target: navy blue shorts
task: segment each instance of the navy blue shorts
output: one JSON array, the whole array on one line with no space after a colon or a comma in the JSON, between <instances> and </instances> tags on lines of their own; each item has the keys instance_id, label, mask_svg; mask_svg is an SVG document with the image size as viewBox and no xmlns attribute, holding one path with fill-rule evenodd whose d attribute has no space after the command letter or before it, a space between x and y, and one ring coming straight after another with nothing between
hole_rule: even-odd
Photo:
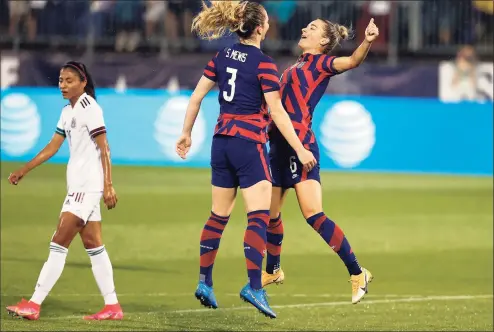
<instances>
[{"instance_id":1,"label":"navy blue shorts","mask_svg":"<svg viewBox=\"0 0 494 332\"><path fill-rule=\"evenodd\" d=\"M317 162L316 166L309 172L305 171L295 152L284 138L278 138L270 141L270 147L269 156L273 181L272 180L273 186L285 188L293 188L295 184L309 179L318 181L320 184L320 167L319 163L320 157L319 150L317 142L303 145L312 152Z\"/></svg>"},{"instance_id":2,"label":"navy blue shorts","mask_svg":"<svg viewBox=\"0 0 494 332\"><path fill-rule=\"evenodd\" d=\"M215 135L213 139L211 151L212 185L224 188L247 188L263 180L272 181L270 171L267 149L266 144L258 143L241 138L231 136L219 135Z\"/></svg>"}]
</instances>

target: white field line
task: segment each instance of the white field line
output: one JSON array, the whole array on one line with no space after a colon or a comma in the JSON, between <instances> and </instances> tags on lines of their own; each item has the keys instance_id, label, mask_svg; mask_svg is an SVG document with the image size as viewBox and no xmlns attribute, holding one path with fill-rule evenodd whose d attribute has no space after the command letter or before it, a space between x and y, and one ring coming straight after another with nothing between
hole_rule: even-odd
<instances>
[{"instance_id":1,"label":"white field line","mask_svg":"<svg viewBox=\"0 0 494 332\"><path fill-rule=\"evenodd\" d=\"M283 293L279 294L268 294L270 298L274 297L315 298L332 298L339 297L350 298L350 293L340 294L325 293L311 294L302 293L300 294ZM189 292L187 293L117 293L117 297L178 297L176 298L185 297L189 297L194 298L194 292ZM55 293L48 296L51 297L101 297L101 294L93 293ZM423 297L423 295L397 294L368 294L364 297L386 298L407 297ZM23 294L1 294L0 297L31 297L32 293L25 293ZM239 293L215 293L217 297L225 296L226 297L239 297Z\"/></svg>"},{"instance_id":2,"label":"white field line","mask_svg":"<svg viewBox=\"0 0 494 332\"><path fill-rule=\"evenodd\" d=\"M415 297L392 299L372 300L368 301L364 300L361 305L378 304L409 302L445 301L466 300L493 298L492 294L488 295L471 295L449 296L437 296ZM339 301L335 302L310 303L302 304L273 305L271 307L274 309L301 308L335 306L350 305L350 301ZM211 309L188 309L184 310L177 310L167 311L167 313L185 313L204 312L211 311ZM226 311L248 310L248 309L252 310L253 306L242 306L240 307L233 307L221 309L221 310Z\"/></svg>"},{"instance_id":3,"label":"white field line","mask_svg":"<svg viewBox=\"0 0 494 332\"><path fill-rule=\"evenodd\" d=\"M491 293L487 295L469 295L447 296L440 296L442 295L432 296L412 297L392 299L368 300L364 300L360 305L386 304L393 303L427 302L432 301L453 301L485 299L490 299L494 297ZM148 312L133 312L129 313L131 316L157 314L183 314L225 311L233 311L254 310L253 306L238 306L234 307L222 308L217 310L207 309L193 309L175 310ZM351 306L350 300L345 301L326 302L314 303L296 304L276 305L272 305L273 310L274 309L305 308L314 308L338 306ZM50 320L76 319L80 319L83 317L72 315L74 316L54 317L43 318L45 319Z\"/></svg>"}]
</instances>

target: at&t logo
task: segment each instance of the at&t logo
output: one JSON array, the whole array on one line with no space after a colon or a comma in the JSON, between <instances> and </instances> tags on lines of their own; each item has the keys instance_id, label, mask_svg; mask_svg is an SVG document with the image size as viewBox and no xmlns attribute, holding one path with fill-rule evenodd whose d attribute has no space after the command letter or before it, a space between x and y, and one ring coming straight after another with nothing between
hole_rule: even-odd
<instances>
[{"instance_id":1,"label":"at&t logo","mask_svg":"<svg viewBox=\"0 0 494 332\"><path fill-rule=\"evenodd\" d=\"M11 156L22 156L31 150L37 142L41 132L41 123L39 114L38 114L36 105L27 95L19 93L12 93L6 95L1 101L1 111L0 115L1 127L1 131L0 138L2 151Z\"/></svg>"},{"instance_id":2,"label":"at&t logo","mask_svg":"<svg viewBox=\"0 0 494 332\"><path fill-rule=\"evenodd\" d=\"M375 143L375 125L369 112L360 103L353 101L343 101L335 104L325 115L320 127L321 133L321 137L320 141L324 147L327 155L339 166L345 168L352 168L358 165L369 156Z\"/></svg>"},{"instance_id":3,"label":"at&t logo","mask_svg":"<svg viewBox=\"0 0 494 332\"><path fill-rule=\"evenodd\" d=\"M186 111L189 102L189 98L184 96L176 96L168 99L165 104L161 107L154 125L155 129L154 137L161 147L162 152L169 158L175 161L181 161L182 159L175 153L175 145L177 140L181 134ZM200 151L206 137L206 122L200 111L199 111L192 133L192 146L187 156L188 159Z\"/></svg>"}]
</instances>

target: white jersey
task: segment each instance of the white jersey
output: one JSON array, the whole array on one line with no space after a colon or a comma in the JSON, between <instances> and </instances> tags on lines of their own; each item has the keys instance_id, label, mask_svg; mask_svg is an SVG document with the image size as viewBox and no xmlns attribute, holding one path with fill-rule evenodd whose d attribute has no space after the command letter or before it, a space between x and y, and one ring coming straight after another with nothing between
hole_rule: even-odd
<instances>
[{"instance_id":1,"label":"white jersey","mask_svg":"<svg viewBox=\"0 0 494 332\"><path fill-rule=\"evenodd\" d=\"M70 104L64 107L57 126L56 132L61 135L67 138L70 151L70 157L67 168L67 189L69 193L74 192L103 192L103 170L101 159L100 151L95 142L95 137L106 132L102 109L97 103L95 99L85 93L76 101L74 108Z\"/></svg>"}]
</instances>

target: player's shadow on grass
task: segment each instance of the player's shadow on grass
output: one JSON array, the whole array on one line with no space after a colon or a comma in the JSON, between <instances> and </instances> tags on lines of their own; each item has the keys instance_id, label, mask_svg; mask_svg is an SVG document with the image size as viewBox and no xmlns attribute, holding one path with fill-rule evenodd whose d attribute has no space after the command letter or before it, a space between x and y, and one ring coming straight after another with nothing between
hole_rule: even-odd
<instances>
[{"instance_id":1,"label":"player's shadow on grass","mask_svg":"<svg viewBox=\"0 0 494 332\"><path fill-rule=\"evenodd\" d=\"M155 267L157 266L141 266L121 264L112 264L114 270L133 271L143 271L161 273L165 273L172 274L181 273L177 270L166 269L161 266ZM45 260L17 257L16 258L4 257L1 261L24 262L35 263L39 263L42 265L45 261ZM70 262L66 262L65 266L68 267L82 268L86 269L91 267L90 263Z\"/></svg>"}]
</instances>

